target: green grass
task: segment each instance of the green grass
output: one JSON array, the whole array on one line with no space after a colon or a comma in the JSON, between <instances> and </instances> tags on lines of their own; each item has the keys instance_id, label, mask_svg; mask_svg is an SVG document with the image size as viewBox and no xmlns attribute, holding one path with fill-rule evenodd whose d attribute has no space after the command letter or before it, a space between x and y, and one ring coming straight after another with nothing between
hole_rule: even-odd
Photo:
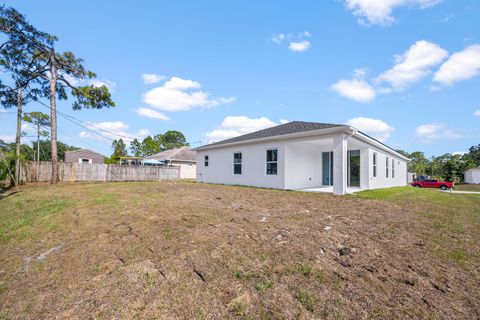
<instances>
[{"instance_id":1,"label":"green grass","mask_svg":"<svg viewBox=\"0 0 480 320\"><path fill-rule=\"evenodd\" d=\"M393 202L408 208L412 208L431 226L434 231L429 235L430 247L435 254L441 257L457 263L467 269L474 268L480 261L480 254L478 249L480 246L480 234L478 231L480 228L480 196L472 194L460 194L439 192L437 189L427 189L408 187L397 187L388 189L368 190L356 194L360 198Z\"/></svg>"},{"instance_id":2,"label":"green grass","mask_svg":"<svg viewBox=\"0 0 480 320\"><path fill-rule=\"evenodd\" d=\"M305 290L301 290L297 293L296 297L297 299L302 305L305 309L311 312L313 312L315 309L316 302L314 297L308 292Z\"/></svg>"},{"instance_id":3,"label":"green grass","mask_svg":"<svg viewBox=\"0 0 480 320\"><path fill-rule=\"evenodd\" d=\"M475 191L480 192L480 185L466 184L456 184L455 186L455 190L462 191Z\"/></svg>"},{"instance_id":4,"label":"green grass","mask_svg":"<svg viewBox=\"0 0 480 320\"><path fill-rule=\"evenodd\" d=\"M62 212L73 203L65 198L54 196L46 198L37 198L29 194L23 193L14 195L6 199L3 199L2 208L0 212L0 243L4 244L17 239L22 239L31 237L34 232L40 230L50 230L60 227L57 223L50 218L50 216L58 214Z\"/></svg>"},{"instance_id":5,"label":"green grass","mask_svg":"<svg viewBox=\"0 0 480 320\"><path fill-rule=\"evenodd\" d=\"M262 281L255 284L255 288L260 294L264 294L266 291L272 287L272 283L267 281Z\"/></svg>"}]
</instances>

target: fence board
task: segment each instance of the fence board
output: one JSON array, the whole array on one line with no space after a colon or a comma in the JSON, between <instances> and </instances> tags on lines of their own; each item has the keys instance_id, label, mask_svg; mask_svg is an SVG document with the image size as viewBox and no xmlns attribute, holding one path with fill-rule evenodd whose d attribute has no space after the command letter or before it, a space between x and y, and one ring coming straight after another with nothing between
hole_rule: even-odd
<instances>
[{"instance_id":1,"label":"fence board","mask_svg":"<svg viewBox=\"0 0 480 320\"><path fill-rule=\"evenodd\" d=\"M135 166L111 164L98 164L58 163L59 180L67 182L86 181L92 182L101 181L155 181L176 180L180 180L180 167L172 166ZM51 162L24 162L21 168L21 180L25 182L47 182L51 180L52 170L52 166Z\"/></svg>"}]
</instances>

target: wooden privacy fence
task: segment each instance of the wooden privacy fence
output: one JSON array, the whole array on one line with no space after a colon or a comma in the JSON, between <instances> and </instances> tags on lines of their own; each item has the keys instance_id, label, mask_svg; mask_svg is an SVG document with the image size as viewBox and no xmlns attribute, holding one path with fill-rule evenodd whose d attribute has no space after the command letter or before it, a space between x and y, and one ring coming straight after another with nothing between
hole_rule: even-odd
<instances>
[{"instance_id":1,"label":"wooden privacy fence","mask_svg":"<svg viewBox=\"0 0 480 320\"><path fill-rule=\"evenodd\" d=\"M180 180L180 167L172 166L137 166L110 164L95 164L63 163L58 163L59 181L71 182L82 181L153 181ZM22 163L20 177L22 182L46 182L51 180L52 170L52 166L51 162L29 162Z\"/></svg>"}]
</instances>

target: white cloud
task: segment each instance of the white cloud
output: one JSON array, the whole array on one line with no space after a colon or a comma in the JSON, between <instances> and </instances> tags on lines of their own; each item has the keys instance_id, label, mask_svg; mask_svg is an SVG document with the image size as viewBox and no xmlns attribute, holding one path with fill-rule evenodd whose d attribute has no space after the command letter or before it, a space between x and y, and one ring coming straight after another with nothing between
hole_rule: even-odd
<instances>
[{"instance_id":1,"label":"white cloud","mask_svg":"<svg viewBox=\"0 0 480 320\"><path fill-rule=\"evenodd\" d=\"M379 119L376 119L364 117L357 117L347 121L346 124L356 128L365 133L382 142L384 142L389 138L391 134L395 129L395 128L389 125L385 122Z\"/></svg>"},{"instance_id":2,"label":"white cloud","mask_svg":"<svg viewBox=\"0 0 480 320\"><path fill-rule=\"evenodd\" d=\"M144 84L154 84L166 79L166 77L162 75L154 74L142 74L141 76L143 80Z\"/></svg>"},{"instance_id":3,"label":"white cloud","mask_svg":"<svg viewBox=\"0 0 480 320\"><path fill-rule=\"evenodd\" d=\"M106 86L109 90L110 92L114 92L116 85L117 84L113 82L105 79L101 80L96 79L92 79L91 81L90 79L90 85L94 85L92 86L97 87Z\"/></svg>"},{"instance_id":4,"label":"white cloud","mask_svg":"<svg viewBox=\"0 0 480 320\"><path fill-rule=\"evenodd\" d=\"M4 141L6 143L11 143L15 142L15 135L1 135L0 133L0 140Z\"/></svg>"},{"instance_id":5,"label":"white cloud","mask_svg":"<svg viewBox=\"0 0 480 320\"><path fill-rule=\"evenodd\" d=\"M279 34L277 34L273 35L271 40L275 43L279 44L282 43L286 36L284 35L286 34L281 33Z\"/></svg>"},{"instance_id":6,"label":"white cloud","mask_svg":"<svg viewBox=\"0 0 480 320\"><path fill-rule=\"evenodd\" d=\"M182 79L178 77L172 77L171 79L166 82L163 86L168 89L175 90L197 89L201 87L200 83L195 81L190 80Z\"/></svg>"},{"instance_id":7,"label":"white cloud","mask_svg":"<svg viewBox=\"0 0 480 320\"><path fill-rule=\"evenodd\" d=\"M21 127L21 131L26 133L29 134L35 134L37 133L36 129L33 124L27 123L22 123Z\"/></svg>"},{"instance_id":8,"label":"white cloud","mask_svg":"<svg viewBox=\"0 0 480 320\"><path fill-rule=\"evenodd\" d=\"M257 118L249 118L245 116L226 116L223 121L219 128L210 132L206 133L207 143L215 142L231 138L248 133L278 125L278 124L265 117Z\"/></svg>"},{"instance_id":9,"label":"white cloud","mask_svg":"<svg viewBox=\"0 0 480 320\"><path fill-rule=\"evenodd\" d=\"M79 133L79 137L84 138L95 140L102 141L109 143L112 142L108 139L123 139L124 142L128 143L134 139L142 139L149 135L149 131L146 129L142 129L135 133L128 132L129 125L121 121L107 121L109 122L87 123L86 125L97 132L101 133L101 136L94 133L90 131L83 131Z\"/></svg>"},{"instance_id":10,"label":"white cloud","mask_svg":"<svg viewBox=\"0 0 480 320\"><path fill-rule=\"evenodd\" d=\"M480 75L480 44L476 44L466 48L462 51L454 53L446 62L442 64L438 71L434 74L434 81L444 84L451 85L459 81L470 79L476 76Z\"/></svg>"},{"instance_id":11,"label":"white cloud","mask_svg":"<svg viewBox=\"0 0 480 320\"><path fill-rule=\"evenodd\" d=\"M280 119L280 124L285 124L291 122L288 120L284 119Z\"/></svg>"},{"instance_id":12,"label":"white cloud","mask_svg":"<svg viewBox=\"0 0 480 320\"><path fill-rule=\"evenodd\" d=\"M395 66L392 68L384 72L374 80L378 83L387 82L393 89L400 90L418 81L431 73L431 68L439 64L448 56L448 52L443 49L439 46L433 43L423 40L414 43L404 54L395 57Z\"/></svg>"},{"instance_id":13,"label":"white cloud","mask_svg":"<svg viewBox=\"0 0 480 320\"><path fill-rule=\"evenodd\" d=\"M308 50L311 46L310 41L304 39L312 36L310 32L305 31L297 34L287 33L289 34L280 33L272 36L271 41L277 44L282 44L285 40L289 43L288 49L293 52L302 52Z\"/></svg>"},{"instance_id":14,"label":"white cloud","mask_svg":"<svg viewBox=\"0 0 480 320\"><path fill-rule=\"evenodd\" d=\"M82 82L83 81L67 74L63 74L62 77L69 83L73 86L75 87L81 84Z\"/></svg>"},{"instance_id":15,"label":"white cloud","mask_svg":"<svg viewBox=\"0 0 480 320\"><path fill-rule=\"evenodd\" d=\"M348 10L352 11L355 16L359 17L358 22L363 25L374 24L385 26L392 24L395 20L395 19L392 15L393 10L398 7L402 6L417 7L422 9L434 6L442 0L344 0L345 5Z\"/></svg>"},{"instance_id":16,"label":"white cloud","mask_svg":"<svg viewBox=\"0 0 480 320\"><path fill-rule=\"evenodd\" d=\"M455 139L463 137L461 133L455 130L448 128L445 124L437 123L432 123L428 124L421 125L416 127L415 132L415 136L420 142L427 143L431 143L437 140L444 139L449 139L447 140Z\"/></svg>"},{"instance_id":17,"label":"white cloud","mask_svg":"<svg viewBox=\"0 0 480 320\"><path fill-rule=\"evenodd\" d=\"M190 80L183 79L176 77L172 77L169 81L165 82L164 85L150 90L143 94L143 101L150 106L161 110L170 111L187 111L199 107L211 107L223 104L231 103L235 101L235 97L223 97L215 99L209 99L209 93L200 90L192 91L192 89L198 89L202 86L198 82Z\"/></svg>"},{"instance_id":18,"label":"white cloud","mask_svg":"<svg viewBox=\"0 0 480 320\"><path fill-rule=\"evenodd\" d=\"M311 45L309 41L305 40L298 42L291 42L288 48L290 50L294 52L301 52L305 51L309 49Z\"/></svg>"},{"instance_id":19,"label":"white cloud","mask_svg":"<svg viewBox=\"0 0 480 320\"><path fill-rule=\"evenodd\" d=\"M453 155L459 155L461 156L469 152L463 151L457 151L450 153Z\"/></svg>"},{"instance_id":20,"label":"white cloud","mask_svg":"<svg viewBox=\"0 0 480 320\"><path fill-rule=\"evenodd\" d=\"M331 89L341 95L347 98L355 101L364 103L373 101L376 97L376 93L373 87L366 82L362 79L354 79L350 80L342 79L336 83L331 86Z\"/></svg>"},{"instance_id":21,"label":"white cloud","mask_svg":"<svg viewBox=\"0 0 480 320\"><path fill-rule=\"evenodd\" d=\"M154 110L147 108L143 108L143 107L135 110L135 112L139 115L150 118L154 119L163 120L169 120L169 118L165 115L155 110Z\"/></svg>"},{"instance_id":22,"label":"white cloud","mask_svg":"<svg viewBox=\"0 0 480 320\"><path fill-rule=\"evenodd\" d=\"M474 111L473 115L479 117L480 117L480 109L475 111Z\"/></svg>"}]
</instances>

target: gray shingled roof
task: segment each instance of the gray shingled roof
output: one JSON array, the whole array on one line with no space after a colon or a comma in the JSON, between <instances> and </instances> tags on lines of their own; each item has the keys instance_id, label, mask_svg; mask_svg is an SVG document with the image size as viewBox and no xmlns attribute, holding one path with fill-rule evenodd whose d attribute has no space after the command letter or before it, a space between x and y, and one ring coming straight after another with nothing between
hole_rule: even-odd
<instances>
[{"instance_id":1,"label":"gray shingled roof","mask_svg":"<svg viewBox=\"0 0 480 320\"><path fill-rule=\"evenodd\" d=\"M189 147L185 146L184 147L176 148L164 151L147 157L144 159L166 160L195 162L196 160L196 152L192 150Z\"/></svg>"},{"instance_id":2,"label":"gray shingled roof","mask_svg":"<svg viewBox=\"0 0 480 320\"><path fill-rule=\"evenodd\" d=\"M77 149L75 150L65 151L65 154L76 154L74 153L87 154L96 155L98 156L105 157L104 155L94 151L87 149Z\"/></svg>"},{"instance_id":3,"label":"gray shingled roof","mask_svg":"<svg viewBox=\"0 0 480 320\"><path fill-rule=\"evenodd\" d=\"M288 123L265 129L257 131L236 137L209 144L202 147L221 145L231 143L244 141L256 139L265 138L284 135L290 134L310 131L330 128L337 127L347 126L345 125L333 124L310 122L298 121L293 121Z\"/></svg>"}]
</instances>

